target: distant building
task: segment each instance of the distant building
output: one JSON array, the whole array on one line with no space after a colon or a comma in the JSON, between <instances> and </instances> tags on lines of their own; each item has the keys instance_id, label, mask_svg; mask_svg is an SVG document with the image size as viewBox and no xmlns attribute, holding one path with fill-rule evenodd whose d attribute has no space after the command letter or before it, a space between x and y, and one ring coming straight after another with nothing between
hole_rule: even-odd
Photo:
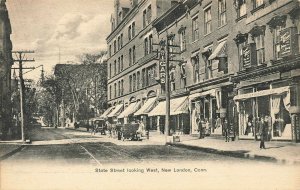
<instances>
[{"instance_id":1,"label":"distant building","mask_svg":"<svg viewBox=\"0 0 300 190\"><path fill-rule=\"evenodd\" d=\"M0 3L0 139L5 139L6 138L12 123L11 108L11 67L13 63L12 54L12 44L10 38L11 33L11 29L10 20L8 15L8 11L5 4L5 0L1 0Z\"/></svg>"}]
</instances>

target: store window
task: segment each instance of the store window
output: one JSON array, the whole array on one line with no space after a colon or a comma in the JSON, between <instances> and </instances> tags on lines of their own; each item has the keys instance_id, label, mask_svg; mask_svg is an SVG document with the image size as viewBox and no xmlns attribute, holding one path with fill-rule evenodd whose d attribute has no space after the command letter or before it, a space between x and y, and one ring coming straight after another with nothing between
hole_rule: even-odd
<instances>
[{"instance_id":1,"label":"store window","mask_svg":"<svg viewBox=\"0 0 300 190\"><path fill-rule=\"evenodd\" d=\"M218 9L219 16L218 20L219 22L219 26L222 26L226 24L227 23L226 12L226 0L219 0L218 3L218 7L219 11Z\"/></svg>"},{"instance_id":2,"label":"store window","mask_svg":"<svg viewBox=\"0 0 300 190\"><path fill-rule=\"evenodd\" d=\"M212 20L211 11L211 7L207 8L204 12L204 21L205 27L204 25L205 33L206 34L208 34L212 32Z\"/></svg>"}]
</instances>

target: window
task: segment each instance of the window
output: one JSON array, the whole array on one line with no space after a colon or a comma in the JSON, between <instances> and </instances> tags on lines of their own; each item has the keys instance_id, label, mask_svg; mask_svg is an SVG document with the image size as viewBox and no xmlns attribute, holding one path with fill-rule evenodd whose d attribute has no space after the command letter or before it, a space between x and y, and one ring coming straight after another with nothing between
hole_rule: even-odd
<instances>
[{"instance_id":1,"label":"window","mask_svg":"<svg viewBox=\"0 0 300 190\"><path fill-rule=\"evenodd\" d=\"M120 35L117 40L117 49L120 50Z\"/></svg>"},{"instance_id":2,"label":"window","mask_svg":"<svg viewBox=\"0 0 300 190\"><path fill-rule=\"evenodd\" d=\"M144 10L143 13L143 28L146 27L146 10Z\"/></svg>"},{"instance_id":3,"label":"window","mask_svg":"<svg viewBox=\"0 0 300 190\"><path fill-rule=\"evenodd\" d=\"M186 39L185 30L182 30L180 33L180 37L179 35L180 39L180 50L182 51L186 50Z\"/></svg>"},{"instance_id":4,"label":"window","mask_svg":"<svg viewBox=\"0 0 300 190\"><path fill-rule=\"evenodd\" d=\"M197 55L191 58L191 59L193 67L193 77L194 83L198 83L200 81L199 74L200 70L199 72L200 68L199 61L199 55Z\"/></svg>"},{"instance_id":5,"label":"window","mask_svg":"<svg viewBox=\"0 0 300 190\"><path fill-rule=\"evenodd\" d=\"M218 3L219 6L218 7L219 11L218 9L219 15L219 26L221 26L225 25L227 21L226 20L226 0L219 0Z\"/></svg>"},{"instance_id":6,"label":"window","mask_svg":"<svg viewBox=\"0 0 300 190\"><path fill-rule=\"evenodd\" d=\"M133 65L132 64L132 49L130 47L129 52L129 66Z\"/></svg>"},{"instance_id":7,"label":"window","mask_svg":"<svg viewBox=\"0 0 300 190\"><path fill-rule=\"evenodd\" d=\"M181 79L181 86L183 89L186 85L186 70L185 65L186 67L185 63L184 63L180 65L180 69Z\"/></svg>"},{"instance_id":8,"label":"window","mask_svg":"<svg viewBox=\"0 0 300 190\"><path fill-rule=\"evenodd\" d=\"M122 78L121 83L121 95L125 94L124 93L124 82Z\"/></svg>"},{"instance_id":9,"label":"window","mask_svg":"<svg viewBox=\"0 0 300 190\"><path fill-rule=\"evenodd\" d=\"M115 54L117 50L116 43L116 39L114 42L114 52Z\"/></svg>"},{"instance_id":10,"label":"window","mask_svg":"<svg viewBox=\"0 0 300 190\"><path fill-rule=\"evenodd\" d=\"M146 85L145 86L146 82L145 83L146 79L145 72L146 72L145 69L142 69L142 87L143 89Z\"/></svg>"},{"instance_id":11,"label":"window","mask_svg":"<svg viewBox=\"0 0 300 190\"><path fill-rule=\"evenodd\" d=\"M246 11L246 0L238 0L237 4L238 2L238 13L237 11L238 15L238 18L246 15L247 11L246 13L247 9Z\"/></svg>"},{"instance_id":12,"label":"window","mask_svg":"<svg viewBox=\"0 0 300 190\"><path fill-rule=\"evenodd\" d=\"M254 38L254 39L256 46L257 64L263 64L265 61L265 55L264 40L264 36L265 35L261 34L259 35L255 37Z\"/></svg>"},{"instance_id":13,"label":"window","mask_svg":"<svg viewBox=\"0 0 300 190\"><path fill-rule=\"evenodd\" d=\"M133 82L133 91L136 91L136 74L133 74L133 80L132 78Z\"/></svg>"},{"instance_id":14,"label":"window","mask_svg":"<svg viewBox=\"0 0 300 190\"><path fill-rule=\"evenodd\" d=\"M110 62L109 67L109 78L113 77L112 76L112 66Z\"/></svg>"},{"instance_id":15,"label":"window","mask_svg":"<svg viewBox=\"0 0 300 190\"><path fill-rule=\"evenodd\" d=\"M173 69L175 68L171 69L170 74L169 78L170 76L170 89L171 91L175 91L176 90L175 79L175 69Z\"/></svg>"},{"instance_id":16,"label":"window","mask_svg":"<svg viewBox=\"0 0 300 190\"><path fill-rule=\"evenodd\" d=\"M129 79L129 92L132 92L132 76L130 74Z\"/></svg>"},{"instance_id":17,"label":"window","mask_svg":"<svg viewBox=\"0 0 300 190\"><path fill-rule=\"evenodd\" d=\"M121 82L119 80L118 85L118 96L121 96Z\"/></svg>"},{"instance_id":18,"label":"window","mask_svg":"<svg viewBox=\"0 0 300 190\"><path fill-rule=\"evenodd\" d=\"M137 90L141 89L140 88L140 72L138 70L137 75Z\"/></svg>"},{"instance_id":19,"label":"window","mask_svg":"<svg viewBox=\"0 0 300 190\"><path fill-rule=\"evenodd\" d=\"M118 64L117 73L120 73L121 67L120 63L121 65L120 60L120 56L118 59Z\"/></svg>"},{"instance_id":20,"label":"window","mask_svg":"<svg viewBox=\"0 0 300 190\"><path fill-rule=\"evenodd\" d=\"M123 66L124 68L123 61L123 55L121 55L120 65L121 65L120 71L123 71Z\"/></svg>"},{"instance_id":21,"label":"window","mask_svg":"<svg viewBox=\"0 0 300 190\"><path fill-rule=\"evenodd\" d=\"M281 26L277 26L274 30L274 51L275 57L277 60L280 56L280 48L281 50L280 43L280 31L284 28Z\"/></svg>"},{"instance_id":22,"label":"window","mask_svg":"<svg viewBox=\"0 0 300 190\"><path fill-rule=\"evenodd\" d=\"M123 46L123 34L121 34L120 39L120 48L124 47Z\"/></svg>"},{"instance_id":23,"label":"window","mask_svg":"<svg viewBox=\"0 0 300 190\"><path fill-rule=\"evenodd\" d=\"M150 35L149 36L149 53L152 53L153 49L153 38L152 34Z\"/></svg>"},{"instance_id":24,"label":"window","mask_svg":"<svg viewBox=\"0 0 300 190\"><path fill-rule=\"evenodd\" d=\"M148 38L145 38L144 41L144 55L148 55Z\"/></svg>"},{"instance_id":25,"label":"window","mask_svg":"<svg viewBox=\"0 0 300 190\"><path fill-rule=\"evenodd\" d=\"M114 83L114 96L116 99L117 95L117 85L118 84Z\"/></svg>"},{"instance_id":26,"label":"window","mask_svg":"<svg viewBox=\"0 0 300 190\"><path fill-rule=\"evenodd\" d=\"M206 9L204 13L204 18L205 24L204 28L205 26L205 34L208 34L212 32L212 22L211 11L211 7L210 7Z\"/></svg>"},{"instance_id":27,"label":"window","mask_svg":"<svg viewBox=\"0 0 300 190\"><path fill-rule=\"evenodd\" d=\"M151 5L149 5L147 9L147 23L148 25L151 21L152 19L152 14Z\"/></svg>"},{"instance_id":28,"label":"window","mask_svg":"<svg viewBox=\"0 0 300 190\"><path fill-rule=\"evenodd\" d=\"M133 22L132 25L132 37L136 36L135 35L135 22Z\"/></svg>"},{"instance_id":29,"label":"window","mask_svg":"<svg viewBox=\"0 0 300 190\"><path fill-rule=\"evenodd\" d=\"M112 86L110 84L109 89L109 99L112 99Z\"/></svg>"},{"instance_id":30,"label":"window","mask_svg":"<svg viewBox=\"0 0 300 190\"><path fill-rule=\"evenodd\" d=\"M198 21L198 17L197 15L194 19L193 17L192 24L192 37L193 41L198 40L199 36L199 28Z\"/></svg>"},{"instance_id":31,"label":"window","mask_svg":"<svg viewBox=\"0 0 300 190\"><path fill-rule=\"evenodd\" d=\"M264 0L254 0L254 9L259 7L264 4Z\"/></svg>"},{"instance_id":32,"label":"window","mask_svg":"<svg viewBox=\"0 0 300 190\"><path fill-rule=\"evenodd\" d=\"M133 46L132 51L132 59L134 65L136 62L136 57L135 46Z\"/></svg>"},{"instance_id":33,"label":"window","mask_svg":"<svg viewBox=\"0 0 300 190\"><path fill-rule=\"evenodd\" d=\"M132 36L131 37L132 33L132 31L131 24L128 28L128 39L131 40Z\"/></svg>"},{"instance_id":34,"label":"window","mask_svg":"<svg viewBox=\"0 0 300 190\"><path fill-rule=\"evenodd\" d=\"M112 48L110 44L109 46L109 55L111 58L112 52L111 53L112 49L110 48Z\"/></svg>"},{"instance_id":35,"label":"window","mask_svg":"<svg viewBox=\"0 0 300 190\"><path fill-rule=\"evenodd\" d=\"M117 69L117 64L115 59L114 64L114 75L116 75L117 71L116 73Z\"/></svg>"}]
</instances>

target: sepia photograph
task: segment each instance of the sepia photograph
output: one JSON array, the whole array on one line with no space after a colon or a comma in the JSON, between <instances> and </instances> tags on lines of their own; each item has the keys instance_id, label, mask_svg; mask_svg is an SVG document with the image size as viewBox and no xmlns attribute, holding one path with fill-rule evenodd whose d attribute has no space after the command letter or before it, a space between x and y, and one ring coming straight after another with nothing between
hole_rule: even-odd
<instances>
[{"instance_id":1,"label":"sepia photograph","mask_svg":"<svg viewBox=\"0 0 300 190\"><path fill-rule=\"evenodd\" d=\"M167 190L295 190L300 189L300 0L0 0L0 190Z\"/></svg>"}]
</instances>

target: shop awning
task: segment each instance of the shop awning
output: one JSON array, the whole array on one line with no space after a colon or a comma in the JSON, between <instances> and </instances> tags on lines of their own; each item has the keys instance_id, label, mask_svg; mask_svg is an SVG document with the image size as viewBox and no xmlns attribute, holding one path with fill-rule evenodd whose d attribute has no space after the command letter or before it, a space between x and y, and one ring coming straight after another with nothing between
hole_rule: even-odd
<instances>
[{"instance_id":1,"label":"shop awning","mask_svg":"<svg viewBox=\"0 0 300 190\"><path fill-rule=\"evenodd\" d=\"M139 109L141 105L141 101L137 101L139 102L135 102L128 105L128 107L126 107L122 113L117 117L119 118L123 118L128 117L128 116L133 114Z\"/></svg>"},{"instance_id":2,"label":"shop awning","mask_svg":"<svg viewBox=\"0 0 300 190\"><path fill-rule=\"evenodd\" d=\"M106 118L109 113L116 107L113 106L111 107L110 107L99 117L102 118Z\"/></svg>"},{"instance_id":3,"label":"shop awning","mask_svg":"<svg viewBox=\"0 0 300 190\"><path fill-rule=\"evenodd\" d=\"M188 100L187 96L183 97L177 98L171 100L170 103L170 115L176 115L186 113L188 113ZM159 102L159 104L147 115L150 116L155 116L166 115L166 101L161 101L163 102Z\"/></svg>"},{"instance_id":4,"label":"shop awning","mask_svg":"<svg viewBox=\"0 0 300 190\"><path fill-rule=\"evenodd\" d=\"M198 93L193 94L189 96L189 100L191 101L195 99L196 98L206 96L208 95L213 96L215 97L216 95L216 89L212 89L210 90Z\"/></svg>"},{"instance_id":5,"label":"shop awning","mask_svg":"<svg viewBox=\"0 0 300 190\"><path fill-rule=\"evenodd\" d=\"M227 54L225 53L226 49L226 40L225 40L221 42L220 42L217 47L213 52L208 59L208 60L212 60L214 59L221 54L223 53Z\"/></svg>"},{"instance_id":6,"label":"shop awning","mask_svg":"<svg viewBox=\"0 0 300 190\"><path fill-rule=\"evenodd\" d=\"M145 103L134 115L138 116L139 115L148 115L148 114L152 109L154 106L156 101L156 97L152 97L154 98L149 98Z\"/></svg>"},{"instance_id":7,"label":"shop awning","mask_svg":"<svg viewBox=\"0 0 300 190\"><path fill-rule=\"evenodd\" d=\"M244 94L238 95L233 98L235 100L243 100L247 99L252 98L263 96L274 95L278 95L283 93L288 92L290 87L282 87L280 88L272 89L259 91L251 93Z\"/></svg>"},{"instance_id":8,"label":"shop awning","mask_svg":"<svg viewBox=\"0 0 300 190\"><path fill-rule=\"evenodd\" d=\"M123 104L118 104L120 105L116 105L114 109L107 115L108 118L113 117L114 117L118 116L121 112L123 108Z\"/></svg>"}]
</instances>

